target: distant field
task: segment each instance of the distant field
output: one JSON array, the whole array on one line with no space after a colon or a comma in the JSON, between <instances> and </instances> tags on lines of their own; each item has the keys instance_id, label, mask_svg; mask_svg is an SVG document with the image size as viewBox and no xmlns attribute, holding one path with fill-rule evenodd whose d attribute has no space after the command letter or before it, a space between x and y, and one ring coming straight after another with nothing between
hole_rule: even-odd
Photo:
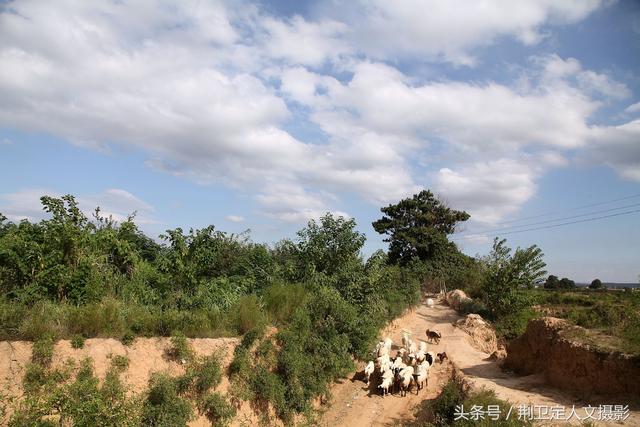
<instances>
[{"instance_id":1,"label":"distant field","mask_svg":"<svg viewBox=\"0 0 640 427\"><path fill-rule=\"evenodd\" d=\"M581 326L591 331L584 337L590 344L634 354L640 353L640 292L608 291L593 291L581 289L573 291L556 291L534 290L530 291L536 303L536 310L537 314L549 315L566 319L577 325Z\"/></svg>"},{"instance_id":2,"label":"distant field","mask_svg":"<svg viewBox=\"0 0 640 427\"><path fill-rule=\"evenodd\" d=\"M628 287L629 288L640 288L640 283L630 283L632 282L627 283L621 282L603 282L603 285L608 288L613 289L611 288L623 289ZM575 284L579 287L588 287L590 283L577 283Z\"/></svg>"}]
</instances>

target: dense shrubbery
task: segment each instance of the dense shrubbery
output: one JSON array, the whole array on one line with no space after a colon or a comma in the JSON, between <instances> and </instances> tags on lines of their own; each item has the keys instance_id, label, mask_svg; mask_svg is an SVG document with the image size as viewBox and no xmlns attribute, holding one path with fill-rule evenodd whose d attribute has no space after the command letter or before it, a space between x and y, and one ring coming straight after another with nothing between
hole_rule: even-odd
<instances>
[{"instance_id":1,"label":"dense shrubbery","mask_svg":"<svg viewBox=\"0 0 640 427\"><path fill-rule=\"evenodd\" d=\"M0 339L47 339L72 338L79 347L83 338L114 337L129 345L137 336L173 336L169 357L190 363L185 374L176 379L156 375L151 382L149 392L139 416L148 425L182 425L193 413L183 400L185 395L202 399L200 409L212 417L223 421L230 413L218 397L204 397L208 389L219 381L219 366L210 361L195 361L185 338L244 334L243 342L237 348L229 371L242 397L270 405L283 420L310 409L312 399L327 392L331 381L351 369L353 356L363 357L369 352L380 328L419 299L421 289L427 282L470 283L479 288L482 265L459 252L447 238L457 222L469 218L466 213L451 210L425 192L404 204L408 214L420 220L420 232L406 236L393 232L393 257L379 250L366 260L361 257L365 236L356 230L355 220L326 215L299 231L295 240L284 240L271 247L251 242L246 234L225 234L212 226L186 232L179 228L165 231L160 244L139 231L132 216L120 223L102 216L98 208L91 220L82 213L73 197L42 198L43 207L52 217L37 223L25 221L15 224L0 215ZM32 383L41 382L45 367L37 363L29 373ZM275 335L264 337L265 327L271 323L279 328ZM401 239L410 237L409 246L402 246ZM393 205L383 212L393 217ZM428 236L428 242L419 241L421 236Z\"/></svg>"}]
</instances>

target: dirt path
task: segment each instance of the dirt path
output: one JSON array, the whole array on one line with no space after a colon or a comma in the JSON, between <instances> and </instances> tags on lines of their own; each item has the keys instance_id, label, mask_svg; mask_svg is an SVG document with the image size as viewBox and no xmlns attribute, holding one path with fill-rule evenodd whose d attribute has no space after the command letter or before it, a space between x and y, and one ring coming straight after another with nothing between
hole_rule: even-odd
<instances>
[{"instance_id":1,"label":"dirt path","mask_svg":"<svg viewBox=\"0 0 640 427\"><path fill-rule=\"evenodd\" d=\"M428 344L428 350L436 353L445 351L450 359L465 375L474 387L484 387L494 390L498 397L517 405L563 406L568 415L574 404L580 416L586 416L581 410L586 404L559 390L546 386L543 379L537 375L520 377L502 371L497 362L488 360L489 354L479 351L470 344L464 331L452 325L461 317L453 310L444 304L436 304L432 309L422 304L415 310L394 321L382 335L392 337L394 344L400 343L403 330L412 331L414 341L426 340L425 330L434 328L442 332L443 338L439 344ZM434 399L440 392L450 375L452 367L446 363L441 366L437 361L430 372L429 385L418 394L410 394L405 397L390 395L383 398L373 386L369 390L365 385L360 372L334 386L332 401L321 419L321 425L326 427L341 426L358 427L381 426L391 426L413 420L413 411L416 405L425 399ZM624 425L640 426L640 413L634 411ZM562 424L556 421L548 425L557 425ZM596 425L606 425L599 421ZM581 424L575 420L574 424Z\"/></svg>"}]
</instances>

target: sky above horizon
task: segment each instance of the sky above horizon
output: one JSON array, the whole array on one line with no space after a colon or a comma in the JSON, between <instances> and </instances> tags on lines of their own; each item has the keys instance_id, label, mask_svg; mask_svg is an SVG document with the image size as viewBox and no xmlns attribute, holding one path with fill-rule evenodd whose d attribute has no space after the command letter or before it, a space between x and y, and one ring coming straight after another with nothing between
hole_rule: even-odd
<instances>
[{"instance_id":1,"label":"sky above horizon","mask_svg":"<svg viewBox=\"0 0 640 427\"><path fill-rule=\"evenodd\" d=\"M88 213L98 206L119 220L135 210L140 227L153 237L172 227L199 228L213 223L220 230L237 233L250 228L253 241L271 243L294 235L309 220L328 212L353 217L367 237L365 255L386 246L371 226L383 207L426 188L436 193L452 207L468 211L472 217L452 238L468 255L487 254L494 236L506 237L510 247L541 246L549 273L579 281L639 282L640 276L640 2L629 0L544 0L457 2L448 0L206 1L0 1L0 211L12 221L43 219L39 196L74 194Z\"/></svg>"}]
</instances>

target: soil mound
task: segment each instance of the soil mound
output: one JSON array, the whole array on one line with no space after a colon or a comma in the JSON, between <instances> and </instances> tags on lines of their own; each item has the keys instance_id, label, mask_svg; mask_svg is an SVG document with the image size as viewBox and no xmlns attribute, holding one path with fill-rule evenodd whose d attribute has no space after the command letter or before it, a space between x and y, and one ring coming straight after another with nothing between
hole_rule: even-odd
<instances>
[{"instance_id":1,"label":"soil mound","mask_svg":"<svg viewBox=\"0 0 640 427\"><path fill-rule=\"evenodd\" d=\"M464 318L457 320L454 325L467 333L469 343L475 348L485 353L492 354L498 350L496 334L494 330L484 321L480 315L476 314L469 314Z\"/></svg>"},{"instance_id":2,"label":"soil mound","mask_svg":"<svg viewBox=\"0 0 640 427\"><path fill-rule=\"evenodd\" d=\"M455 310L458 311L463 303L467 301L471 301L471 298L468 297L464 291L457 289L447 293L445 299L448 305Z\"/></svg>"},{"instance_id":3,"label":"soil mound","mask_svg":"<svg viewBox=\"0 0 640 427\"><path fill-rule=\"evenodd\" d=\"M524 334L511 342L508 346L505 367L511 369L520 374L542 373L549 384L585 395L640 395L640 356L605 350L582 343L567 337L578 336L585 330L562 319L545 317L530 321Z\"/></svg>"}]
</instances>

